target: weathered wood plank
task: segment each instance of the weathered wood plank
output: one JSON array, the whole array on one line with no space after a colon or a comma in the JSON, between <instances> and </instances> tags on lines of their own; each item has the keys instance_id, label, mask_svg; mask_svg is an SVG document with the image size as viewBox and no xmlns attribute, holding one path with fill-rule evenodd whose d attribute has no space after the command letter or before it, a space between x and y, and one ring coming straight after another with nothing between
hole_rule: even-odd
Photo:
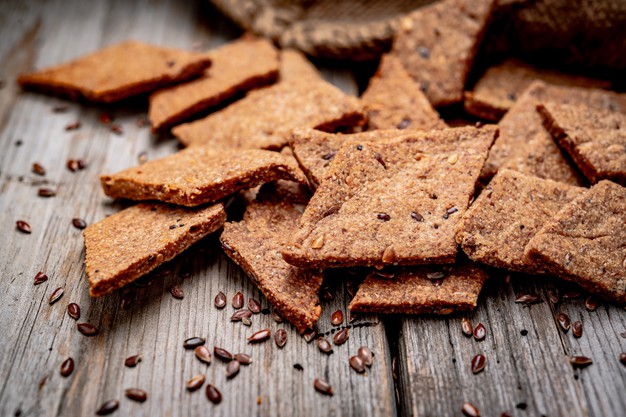
<instances>
[{"instance_id":1,"label":"weathered wood plank","mask_svg":"<svg viewBox=\"0 0 626 417\"><path fill-rule=\"evenodd\" d=\"M112 398L121 400L119 415L304 415L308 414L370 416L395 415L395 403L384 324L372 317L357 320L347 343L337 347L331 356L322 355L314 344L307 344L289 324L276 324L269 315L254 315L251 328L228 320L234 309L216 310L212 300L220 289L231 298L237 290L268 305L241 270L223 255L213 235L168 265L145 287L132 287L99 299L89 299L83 265L84 253L81 232L71 226L71 218L80 217L91 223L121 208L104 197L99 186L98 175L137 164L137 154L146 150L149 160L176 151L176 141L150 136L148 129L135 126L136 117L146 114L141 102L106 108L69 103L69 112L56 114L50 108L64 100L28 93L20 94L13 84L0 91L0 148L0 216L5 232L1 237L0 276L5 288L0 294L0 327L4 336L0 348L0 415L92 415L101 403ZM12 82L18 72L53 64L124 39L133 38L170 46L189 47L198 42L205 47L216 46L239 33L223 21L203 0L183 5L175 1L31 2L18 10L24 24L1 28L4 76ZM232 352L251 353L254 363L227 382L224 364L215 359L207 368L181 346L184 339L193 336L207 337L207 347L220 346ZM204 392L187 393L184 381L201 372L222 391L224 402L217 407L208 402ZM288 345L279 350L272 340L257 346L248 345L245 338L258 328L287 329ZM350 370L347 359L362 345L368 345L376 355L375 363L365 376ZM81 319L97 326L100 334L90 339L80 334L65 308L70 301L81 305ZM335 300L323 304L320 331L331 333L330 314L338 308L346 312L348 298L341 287ZM330 80L353 93L357 89L348 71L326 71ZM125 131L117 137L98 121L101 111L110 111ZM124 388L143 388L150 394L147 402L139 405L123 397ZM313 378L325 378L335 387L335 397L324 397L313 390ZM88 164L87 170L71 173L64 167L68 158L83 158ZM69 355L77 362L75 372L67 378L60 377L59 366ZM57 190L57 196L46 200L35 196L40 183ZM34 230L25 236L14 229L17 219L27 220ZM124 358L141 353L144 359L135 369L123 366ZM47 304L50 293L57 287L65 287L65 295L54 305ZM167 290L173 283L183 287L185 299L176 301ZM48 171L45 178L30 173L32 162L40 162ZM44 284L33 286L33 277L41 269L51 278ZM128 292L134 301L130 309L121 309L121 301ZM63 127L76 120L82 121L80 130L66 132ZM301 372L293 367L296 362L304 367ZM20 147L14 144L17 138L24 142Z\"/></svg>"}]
</instances>

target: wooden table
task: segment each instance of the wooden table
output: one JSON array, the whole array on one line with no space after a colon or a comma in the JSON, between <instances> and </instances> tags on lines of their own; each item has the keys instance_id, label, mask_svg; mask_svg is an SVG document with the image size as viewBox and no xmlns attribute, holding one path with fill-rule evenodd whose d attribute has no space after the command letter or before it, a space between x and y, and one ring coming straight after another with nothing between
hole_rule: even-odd
<instances>
[{"instance_id":1,"label":"wooden table","mask_svg":"<svg viewBox=\"0 0 626 417\"><path fill-rule=\"evenodd\" d=\"M177 151L176 140L154 136L134 122L146 112L145 102L109 108L81 105L42 95L19 92L14 83L17 73L58 63L109 44L131 38L174 47L213 47L237 36L239 32L203 0L189 1L164 0L50 1L3 1L0 17L0 75L5 85L0 91L0 250L0 416L90 416L107 399L120 399L118 415L153 416L219 415L224 416L319 416L460 415L463 402L476 404L483 416L498 416L505 412L513 416L626 416L626 369L617 359L626 348L626 312L604 303L593 313L584 308L585 296L553 304L547 300L547 289L564 285L544 277L496 276L490 281L475 312L466 316L475 324L483 322L489 333L482 343L461 334L461 317L362 317L351 324L349 341L327 356L301 338L290 325L275 323L269 314L254 315L251 327L229 322L232 306L217 311L212 300L220 289L231 298L237 290L268 304L239 268L221 253L215 236L205 240L153 275L150 286L130 288L102 298L89 299L81 231L71 225L76 216L92 223L121 208L103 196L97 176L136 164L141 151L151 159ZM214 358L210 367L199 362L181 343L190 336L207 337L207 346L252 354L254 362L232 380L225 379L225 364ZM338 330L330 325L330 314L339 308L346 312L351 275L335 277L336 298L323 304L320 332L331 335ZM201 372L223 392L223 403L212 405L202 391L187 393L184 381ZM264 328L288 330L288 344L281 350L271 341L251 347L244 339L254 331ZM325 77L348 92L358 94L357 84L350 68L322 68ZM373 366L362 376L349 368L348 359L364 344L376 354ZM65 309L70 301L80 304L82 319L98 326L99 335L89 338L80 334ZM582 322L585 334L578 339L560 330L554 317L561 311ZM150 395L143 405L124 398L124 388L144 388ZM328 380L334 387L334 397L323 396L312 389L315 377ZM98 120L103 112L111 112L124 131L118 136ZM592 366L574 371L567 358L571 355L592 356ZM479 352L487 357L487 368L473 376L469 362ZM513 302L521 293L537 293L543 302L530 306ZM77 363L73 374L65 379L59 373L60 364L70 355ZM84 158L87 169L73 173L66 168L67 159ZM124 367L124 358L138 353L144 357L136 368ZM178 283L186 293L183 300L173 299L167 288ZM47 300L56 287L64 287L65 295L52 306ZM16 220L29 221L33 233L26 235L16 230ZM39 161L47 170L45 178L31 173L32 164ZM38 271L46 272L50 280L35 287L32 280ZM37 197L40 186L57 190L55 198ZM54 105L70 104L66 113L54 113ZM80 120L80 129L66 132L65 125ZM129 308L121 308L122 299L133 300Z\"/></svg>"}]
</instances>

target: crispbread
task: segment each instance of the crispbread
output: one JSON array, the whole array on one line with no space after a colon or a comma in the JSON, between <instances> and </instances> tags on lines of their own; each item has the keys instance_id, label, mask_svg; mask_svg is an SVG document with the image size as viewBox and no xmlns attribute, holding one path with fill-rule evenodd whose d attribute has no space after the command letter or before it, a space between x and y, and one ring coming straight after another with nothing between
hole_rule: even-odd
<instances>
[{"instance_id":1,"label":"crispbread","mask_svg":"<svg viewBox=\"0 0 626 417\"><path fill-rule=\"evenodd\" d=\"M306 183L306 179L294 158L270 151L253 149L241 150L225 150L219 151L197 146L179 152L170 156L149 162L114 174L101 176L101 183L105 193L110 197L137 200L157 200L187 206L195 206L219 200L242 189L252 188L262 183L282 179Z\"/></svg>"},{"instance_id":2,"label":"crispbread","mask_svg":"<svg viewBox=\"0 0 626 417\"><path fill-rule=\"evenodd\" d=\"M240 93L274 83L278 77L279 65L278 52L271 42L267 40L247 36L227 44L209 53L212 64L210 69L206 70L201 78L192 81L155 92L150 97L149 117L154 131L174 125L198 113L214 107Z\"/></svg>"},{"instance_id":3,"label":"crispbread","mask_svg":"<svg viewBox=\"0 0 626 417\"><path fill-rule=\"evenodd\" d=\"M85 265L90 287L90 296L96 297L106 294L125 285L146 274L161 264L170 260L204 237L220 228L226 220L226 215L222 204L191 209L155 203L142 203L121 211L87 227L84 232L86 250Z\"/></svg>"},{"instance_id":4,"label":"crispbread","mask_svg":"<svg viewBox=\"0 0 626 417\"><path fill-rule=\"evenodd\" d=\"M351 312L389 314L417 314L430 313L446 315L456 311L471 311L476 307L478 297L488 276L486 272L476 264L472 263L454 265L413 267L404 267L395 271L393 278L383 277L374 272L369 275L359 288L348 308Z\"/></svg>"},{"instance_id":5,"label":"crispbread","mask_svg":"<svg viewBox=\"0 0 626 417\"><path fill-rule=\"evenodd\" d=\"M572 186L558 182L525 175L511 170L503 169L496 174L490 183L462 217L457 227L456 240L470 259L504 269L534 274L546 272L541 266L526 257L524 253L525 246L547 221L551 219L559 210L577 196L584 192L584 188Z\"/></svg>"},{"instance_id":6,"label":"crispbread","mask_svg":"<svg viewBox=\"0 0 626 417\"><path fill-rule=\"evenodd\" d=\"M454 262L457 246L454 237L454 226L467 207L474 190L475 183L497 131L492 125L479 128L469 127L408 134L396 140L381 142L345 142L337 154L329 170L303 214L300 230L294 236L291 244L283 250L283 255L288 262L296 266L317 268L380 265L386 264L405 265Z\"/></svg>"},{"instance_id":7,"label":"crispbread","mask_svg":"<svg viewBox=\"0 0 626 417\"><path fill-rule=\"evenodd\" d=\"M63 64L20 76L18 82L22 88L36 90L66 96L72 99L84 98L89 101L109 103L155 90L166 85L185 80L200 74L211 62L209 57L205 54L159 47L135 41L125 41Z\"/></svg>"},{"instance_id":8,"label":"crispbread","mask_svg":"<svg viewBox=\"0 0 626 417\"><path fill-rule=\"evenodd\" d=\"M553 273L562 278L576 282L589 291L621 303L626 303L626 226L626 188L604 179L568 204L533 237L525 249L527 255L543 264Z\"/></svg>"}]
</instances>

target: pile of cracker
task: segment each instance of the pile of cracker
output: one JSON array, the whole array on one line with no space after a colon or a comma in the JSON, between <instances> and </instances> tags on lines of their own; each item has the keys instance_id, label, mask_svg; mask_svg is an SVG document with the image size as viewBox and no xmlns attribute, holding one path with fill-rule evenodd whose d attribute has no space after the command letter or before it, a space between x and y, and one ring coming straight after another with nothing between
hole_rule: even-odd
<instances>
[{"instance_id":1,"label":"pile of cracker","mask_svg":"<svg viewBox=\"0 0 626 417\"><path fill-rule=\"evenodd\" d=\"M325 81L315 67L300 52L276 49L269 41L248 35L207 53L172 50L136 42L123 42L77 60L19 77L20 86L95 102L114 102L149 92L149 117L154 131L170 131L187 147L176 154L100 177L106 196L140 202L85 229L86 269L92 297L102 296L128 284L167 262L207 235L219 231L224 252L246 272L277 311L301 332L314 329L321 312L318 295L328 268L356 268L365 277L349 307L352 312L446 314L475 308L490 267L540 276L550 274L577 283L589 291L622 304L626 298L626 95L609 91L610 82L539 69L511 59L489 68L469 92L468 77L494 7L494 0L446 0L418 9L403 19L392 46L360 98L349 96ZM462 103L467 113L498 124L449 127L435 109ZM246 204L242 219L226 221L234 200Z\"/></svg>"}]
</instances>

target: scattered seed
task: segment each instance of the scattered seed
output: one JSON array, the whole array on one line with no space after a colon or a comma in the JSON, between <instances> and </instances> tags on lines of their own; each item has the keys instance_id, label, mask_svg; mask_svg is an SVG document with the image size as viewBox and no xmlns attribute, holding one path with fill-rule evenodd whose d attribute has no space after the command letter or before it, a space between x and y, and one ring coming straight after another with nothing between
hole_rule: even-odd
<instances>
[{"instance_id":1,"label":"scattered seed","mask_svg":"<svg viewBox=\"0 0 626 417\"><path fill-rule=\"evenodd\" d=\"M252 321L247 317L243 317L241 320L242 324L249 327L250 325L251 327Z\"/></svg>"},{"instance_id":2,"label":"scattered seed","mask_svg":"<svg viewBox=\"0 0 626 417\"><path fill-rule=\"evenodd\" d=\"M334 326L338 326L343 323L344 317L344 316L341 310L338 310L334 312L331 317L331 324Z\"/></svg>"},{"instance_id":3,"label":"scattered seed","mask_svg":"<svg viewBox=\"0 0 626 417\"><path fill-rule=\"evenodd\" d=\"M186 349L192 349L205 344L206 340L204 338L198 337L193 337L186 339L183 343L183 347Z\"/></svg>"},{"instance_id":4,"label":"scattered seed","mask_svg":"<svg viewBox=\"0 0 626 417\"><path fill-rule=\"evenodd\" d=\"M323 247L324 243L324 236L322 235L317 238L311 243L311 247L314 249L319 249Z\"/></svg>"},{"instance_id":5,"label":"scattered seed","mask_svg":"<svg viewBox=\"0 0 626 417\"><path fill-rule=\"evenodd\" d=\"M206 379L205 375L201 374L195 376L186 382L186 387L188 391L195 391L201 387L204 383Z\"/></svg>"},{"instance_id":6,"label":"scattered seed","mask_svg":"<svg viewBox=\"0 0 626 417\"><path fill-rule=\"evenodd\" d=\"M38 196L41 197L47 198L56 196L56 191L52 190L54 189L46 188L39 188L38 191Z\"/></svg>"},{"instance_id":7,"label":"scattered seed","mask_svg":"<svg viewBox=\"0 0 626 417\"><path fill-rule=\"evenodd\" d=\"M520 334L523 336L527 336L528 332L526 329L522 329L521 331L520 329Z\"/></svg>"},{"instance_id":8,"label":"scattered seed","mask_svg":"<svg viewBox=\"0 0 626 417\"><path fill-rule=\"evenodd\" d=\"M311 330L307 330L303 335L303 337L307 343L309 343L313 340L314 340L317 335L317 329L313 329Z\"/></svg>"},{"instance_id":9,"label":"scattered seed","mask_svg":"<svg viewBox=\"0 0 626 417\"><path fill-rule=\"evenodd\" d=\"M238 374L240 369L240 364L237 360L233 360L228 363L226 370L226 377L230 379L231 378L232 378Z\"/></svg>"},{"instance_id":10,"label":"scattered seed","mask_svg":"<svg viewBox=\"0 0 626 417\"><path fill-rule=\"evenodd\" d=\"M72 122L66 125L65 128L66 131L70 131L79 129L81 125L79 121L74 121L76 122Z\"/></svg>"},{"instance_id":11,"label":"scattered seed","mask_svg":"<svg viewBox=\"0 0 626 417\"><path fill-rule=\"evenodd\" d=\"M19 231L26 234L30 234L32 230L30 225L26 222L21 220L19 220L16 222L16 226Z\"/></svg>"},{"instance_id":12,"label":"scattered seed","mask_svg":"<svg viewBox=\"0 0 626 417\"><path fill-rule=\"evenodd\" d=\"M48 280L48 276L44 273L40 271L40 272L37 273L34 279L34 285L38 285Z\"/></svg>"},{"instance_id":13,"label":"scattered seed","mask_svg":"<svg viewBox=\"0 0 626 417\"><path fill-rule=\"evenodd\" d=\"M595 311L597 308L599 304L599 299L595 296L592 295L587 298L585 302L585 306L588 311Z\"/></svg>"},{"instance_id":14,"label":"scattered seed","mask_svg":"<svg viewBox=\"0 0 626 417\"><path fill-rule=\"evenodd\" d=\"M78 169L81 170L85 169L87 165L86 164L84 160L80 159L79 158L76 162Z\"/></svg>"},{"instance_id":15,"label":"scattered seed","mask_svg":"<svg viewBox=\"0 0 626 417\"><path fill-rule=\"evenodd\" d=\"M214 304L216 308L221 309L225 307L227 302L226 297L226 296L221 290L216 296L214 300Z\"/></svg>"},{"instance_id":16,"label":"scattered seed","mask_svg":"<svg viewBox=\"0 0 626 417\"><path fill-rule=\"evenodd\" d=\"M71 172L75 172L80 169L79 168L78 161L73 159L69 159L71 160L68 160L66 165L69 171L70 170Z\"/></svg>"},{"instance_id":17,"label":"scattered seed","mask_svg":"<svg viewBox=\"0 0 626 417\"><path fill-rule=\"evenodd\" d=\"M298 370L299 371L303 371L303 368L301 364L297 363L293 365L294 369Z\"/></svg>"},{"instance_id":18,"label":"scattered seed","mask_svg":"<svg viewBox=\"0 0 626 417\"><path fill-rule=\"evenodd\" d=\"M117 135L123 135L123 129L121 125L117 124L112 124L110 127L111 132Z\"/></svg>"},{"instance_id":19,"label":"scattered seed","mask_svg":"<svg viewBox=\"0 0 626 417\"><path fill-rule=\"evenodd\" d=\"M336 333L333 337L333 341L335 345L340 345L344 343L348 340L349 336L349 330L348 328L344 328Z\"/></svg>"},{"instance_id":20,"label":"scattered seed","mask_svg":"<svg viewBox=\"0 0 626 417\"><path fill-rule=\"evenodd\" d=\"M315 379L314 382L314 386L315 390L325 395L332 396L333 396L334 393L332 388L330 384L327 382L323 380L319 379Z\"/></svg>"},{"instance_id":21,"label":"scattered seed","mask_svg":"<svg viewBox=\"0 0 626 417\"><path fill-rule=\"evenodd\" d=\"M234 296L232 300L232 304L233 308L238 309L242 308L244 304L244 296L241 292L237 292Z\"/></svg>"},{"instance_id":22,"label":"scattered seed","mask_svg":"<svg viewBox=\"0 0 626 417\"><path fill-rule=\"evenodd\" d=\"M220 392L215 386L211 384L207 384L206 391L207 398L213 403L215 404L219 404L222 400L222 396Z\"/></svg>"},{"instance_id":23,"label":"scattered seed","mask_svg":"<svg viewBox=\"0 0 626 417\"><path fill-rule=\"evenodd\" d=\"M252 316L252 312L249 310L240 310L238 311L237 311L231 316L230 321L241 321L245 318L249 318L248 319Z\"/></svg>"},{"instance_id":24,"label":"scattered seed","mask_svg":"<svg viewBox=\"0 0 626 417\"><path fill-rule=\"evenodd\" d=\"M46 172L45 168L39 163L36 162L32 164L32 171L33 173L41 176L45 176Z\"/></svg>"},{"instance_id":25,"label":"scattered seed","mask_svg":"<svg viewBox=\"0 0 626 417\"><path fill-rule=\"evenodd\" d=\"M371 351L368 347L365 346L361 346L358 350L357 354L361 359L364 365L371 367L373 363L373 355Z\"/></svg>"},{"instance_id":26,"label":"scattered seed","mask_svg":"<svg viewBox=\"0 0 626 417\"><path fill-rule=\"evenodd\" d=\"M146 400L148 396L147 392L141 389L135 388L130 388L125 390L125 393L126 397L134 401L142 403L142 402L147 401Z\"/></svg>"},{"instance_id":27,"label":"scattered seed","mask_svg":"<svg viewBox=\"0 0 626 417\"><path fill-rule=\"evenodd\" d=\"M582 337L583 331L582 323L579 321L574 321L572 324L572 332L575 337L578 338Z\"/></svg>"},{"instance_id":28,"label":"scattered seed","mask_svg":"<svg viewBox=\"0 0 626 417\"><path fill-rule=\"evenodd\" d=\"M272 318L275 322L280 323L284 322L282 316L275 310L274 309L271 313Z\"/></svg>"},{"instance_id":29,"label":"scattered seed","mask_svg":"<svg viewBox=\"0 0 626 417\"><path fill-rule=\"evenodd\" d=\"M532 304L541 303L542 301L538 295L534 294L522 294L515 299L515 303Z\"/></svg>"},{"instance_id":30,"label":"scattered seed","mask_svg":"<svg viewBox=\"0 0 626 417\"><path fill-rule=\"evenodd\" d=\"M362 359L358 356L350 356L349 361L350 367L358 373L363 373L365 370L365 366Z\"/></svg>"},{"instance_id":31,"label":"scattered seed","mask_svg":"<svg viewBox=\"0 0 626 417\"><path fill-rule=\"evenodd\" d=\"M252 363L252 359L251 359L250 355L249 355L242 353L238 353L234 355L234 360L238 361L240 364L244 365L248 365Z\"/></svg>"},{"instance_id":32,"label":"scattered seed","mask_svg":"<svg viewBox=\"0 0 626 417\"><path fill-rule=\"evenodd\" d=\"M125 359L124 363L126 367L132 368L136 366L142 360L142 356L140 355L134 355Z\"/></svg>"},{"instance_id":33,"label":"scattered seed","mask_svg":"<svg viewBox=\"0 0 626 417\"><path fill-rule=\"evenodd\" d=\"M566 332L570 329L571 325L570 319L568 315L563 313L559 313L556 317L557 322L564 332Z\"/></svg>"},{"instance_id":34,"label":"scattered seed","mask_svg":"<svg viewBox=\"0 0 626 417\"><path fill-rule=\"evenodd\" d=\"M553 304L557 304L560 300L559 293L557 289L548 289L547 294L548 294L548 298L552 303Z\"/></svg>"},{"instance_id":35,"label":"scattered seed","mask_svg":"<svg viewBox=\"0 0 626 417\"><path fill-rule=\"evenodd\" d=\"M321 337L317 339L316 343L318 347L321 352L329 354L333 352L332 346L330 342L325 338Z\"/></svg>"},{"instance_id":36,"label":"scattered seed","mask_svg":"<svg viewBox=\"0 0 626 417\"><path fill-rule=\"evenodd\" d=\"M259 343L264 341L268 339L271 335L271 331L268 329L265 329L258 331L253 334L248 338L248 342L251 343Z\"/></svg>"},{"instance_id":37,"label":"scattered seed","mask_svg":"<svg viewBox=\"0 0 626 417\"><path fill-rule=\"evenodd\" d=\"M204 346L200 345L202 346L197 346L194 350L195 356L202 362L209 364L211 363L211 354L209 350Z\"/></svg>"},{"instance_id":38,"label":"scattered seed","mask_svg":"<svg viewBox=\"0 0 626 417\"><path fill-rule=\"evenodd\" d=\"M87 223L82 219L78 218L74 218L73 220L72 218L72 225L76 228L80 230L84 229L87 227Z\"/></svg>"},{"instance_id":39,"label":"scattered seed","mask_svg":"<svg viewBox=\"0 0 626 417\"><path fill-rule=\"evenodd\" d=\"M248 309L254 314L259 314L261 311L261 306L259 302L253 298L249 298L248 301Z\"/></svg>"},{"instance_id":40,"label":"scattered seed","mask_svg":"<svg viewBox=\"0 0 626 417\"><path fill-rule=\"evenodd\" d=\"M579 291L571 291L564 294L562 295L563 299L573 299L578 298L583 294Z\"/></svg>"},{"instance_id":41,"label":"scattered seed","mask_svg":"<svg viewBox=\"0 0 626 417\"><path fill-rule=\"evenodd\" d=\"M622 364L626 366L626 353L622 352L621 354L620 352L619 360Z\"/></svg>"},{"instance_id":42,"label":"scattered seed","mask_svg":"<svg viewBox=\"0 0 626 417\"><path fill-rule=\"evenodd\" d=\"M98 332L97 328L89 323L83 322L84 323L79 323L77 324L77 328L79 332L86 336L93 336L97 334Z\"/></svg>"},{"instance_id":43,"label":"scattered seed","mask_svg":"<svg viewBox=\"0 0 626 417\"><path fill-rule=\"evenodd\" d=\"M224 349L220 347L215 346L214 349L214 353L217 358L223 361L228 362L232 361L233 357L231 353Z\"/></svg>"},{"instance_id":44,"label":"scattered seed","mask_svg":"<svg viewBox=\"0 0 626 417\"><path fill-rule=\"evenodd\" d=\"M467 402L463 404L462 408L462 412L468 417L480 417L480 411L471 403Z\"/></svg>"},{"instance_id":45,"label":"scattered seed","mask_svg":"<svg viewBox=\"0 0 626 417\"><path fill-rule=\"evenodd\" d=\"M571 357L570 358L570 362L574 368L583 368L592 364L592 359L588 357L582 356L573 356Z\"/></svg>"},{"instance_id":46,"label":"scattered seed","mask_svg":"<svg viewBox=\"0 0 626 417\"><path fill-rule=\"evenodd\" d=\"M475 374L479 373L484 370L484 369L486 365L486 358L483 354L479 354L475 356L474 357L471 362L471 369L473 374Z\"/></svg>"},{"instance_id":47,"label":"scattered seed","mask_svg":"<svg viewBox=\"0 0 626 417\"><path fill-rule=\"evenodd\" d=\"M473 335L474 335L475 340L480 341L484 340L487 332L485 326L481 323L479 323L474 329Z\"/></svg>"},{"instance_id":48,"label":"scattered seed","mask_svg":"<svg viewBox=\"0 0 626 417\"><path fill-rule=\"evenodd\" d=\"M117 400L109 400L105 402L104 402L96 412L97 415L107 415L112 413L118 409L119 405L119 401Z\"/></svg>"},{"instance_id":49,"label":"scattered seed","mask_svg":"<svg viewBox=\"0 0 626 417\"><path fill-rule=\"evenodd\" d=\"M49 298L49 304L53 304L57 301L62 297L64 293L64 289L60 287L58 288L56 288L52 293Z\"/></svg>"},{"instance_id":50,"label":"scattered seed","mask_svg":"<svg viewBox=\"0 0 626 417\"><path fill-rule=\"evenodd\" d=\"M472 336L473 332L473 327L471 323L467 318L463 318L461 323L462 325L462 331L464 335L469 337Z\"/></svg>"},{"instance_id":51,"label":"scattered seed","mask_svg":"<svg viewBox=\"0 0 626 417\"><path fill-rule=\"evenodd\" d=\"M61 364L60 370L60 374L64 377L67 377L72 374L72 373L74 369L74 361L71 357L67 359Z\"/></svg>"},{"instance_id":52,"label":"scattered seed","mask_svg":"<svg viewBox=\"0 0 626 417\"><path fill-rule=\"evenodd\" d=\"M183 299L184 297L184 293L181 287L177 285L172 285L169 290L172 296L177 299Z\"/></svg>"},{"instance_id":53,"label":"scattered seed","mask_svg":"<svg viewBox=\"0 0 626 417\"><path fill-rule=\"evenodd\" d=\"M78 304L74 303L70 303L67 307L68 315L72 318L76 320L80 319L80 308Z\"/></svg>"},{"instance_id":54,"label":"scattered seed","mask_svg":"<svg viewBox=\"0 0 626 417\"><path fill-rule=\"evenodd\" d=\"M287 341L287 334L285 330L283 329L278 329L274 334L274 338L276 345L280 348L284 347Z\"/></svg>"}]
</instances>

